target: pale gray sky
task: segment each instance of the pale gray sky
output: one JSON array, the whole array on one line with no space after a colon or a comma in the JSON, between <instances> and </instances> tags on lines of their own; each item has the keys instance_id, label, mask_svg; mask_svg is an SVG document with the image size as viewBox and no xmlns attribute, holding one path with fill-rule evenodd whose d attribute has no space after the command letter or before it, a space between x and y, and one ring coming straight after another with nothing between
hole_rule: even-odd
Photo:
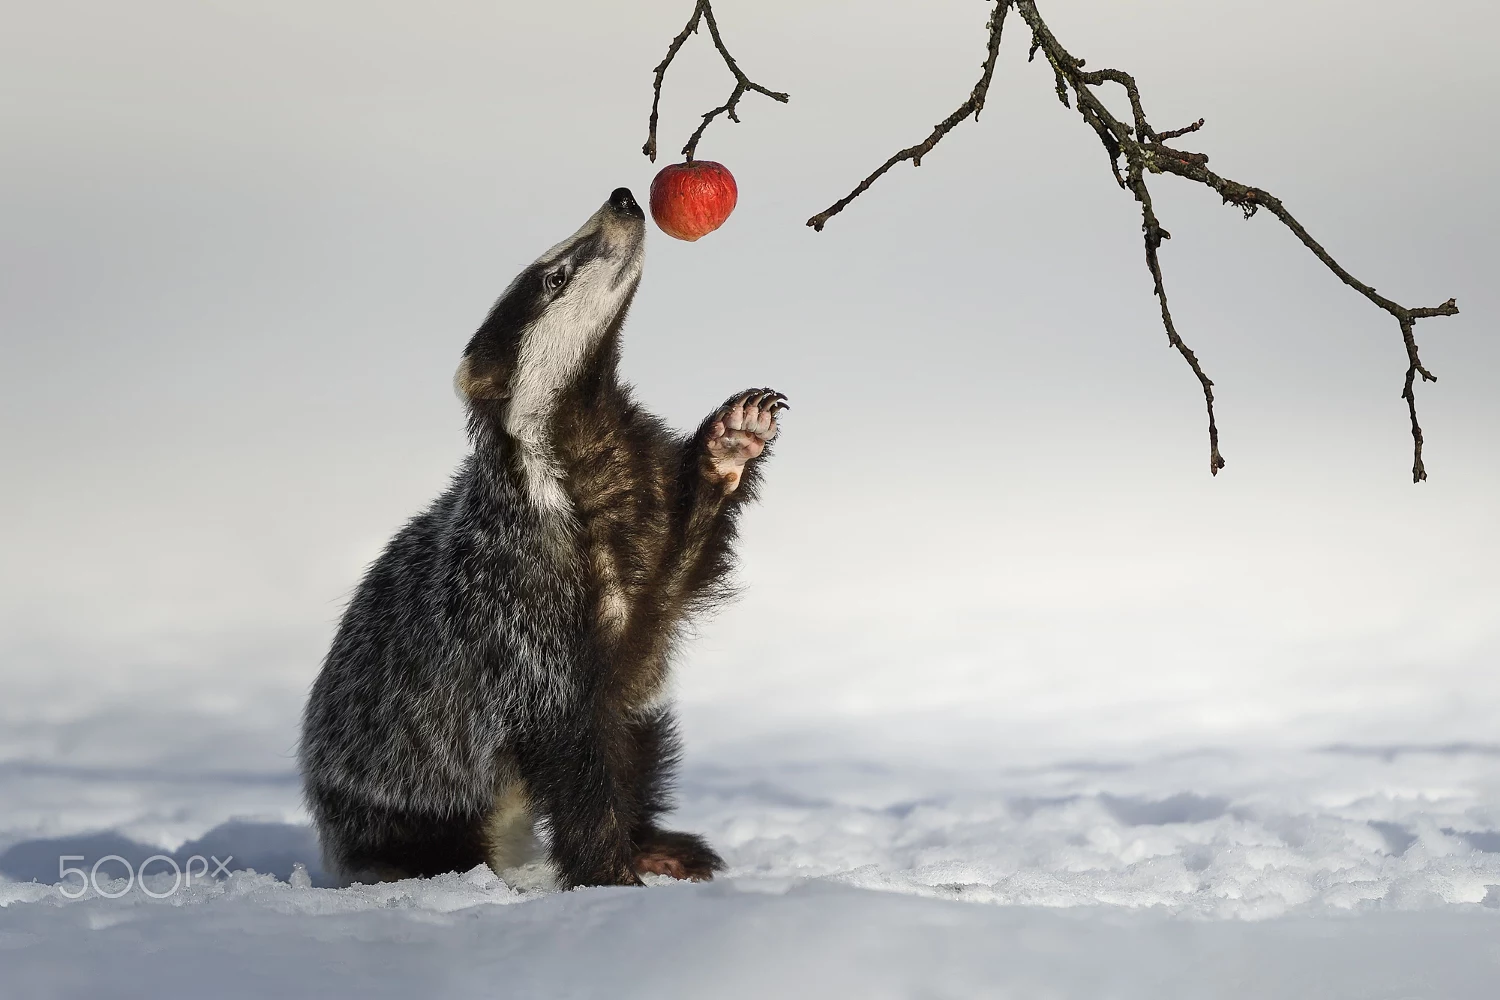
<instances>
[{"instance_id":1,"label":"pale gray sky","mask_svg":"<svg viewBox=\"0 0 1500 1000\"><path fill-rule=\"evenodd\" d=\"M713 623L681 663L682 696L702 716L948 711L1066 743L1106 719L1125 738L1226 739L1243 732L1485 737L1500 711L1500 362L1493 45L1500 8L1476 1L1298 0L1043 4L1049 23L1075 54L1136 73L1158 128L1209 120L1192 142L1226 175L1271 189L1355 273L1406 305L1457 297L1463 315L1418 326L1425 360L1441 381L1419 388L1431 482L1413 487L1396 324L1337 282L1270 217L1244 222L1209 193L1166 177L1155 182L1168 287L1179 325L1217 384L1226 472L1209 479L1200 390L1158 325L1132 200L1114 187L1096 139L1053 95L1049 70L1025 63L1026 36L1013 23L983 120L959 127L918 171L902 165L817 236L801 224L956 107L976 78L988 5L974 0L720 0L719 17L732 49L755 80L792 94L789 106L747 96L740 125L715 123L698 151L735 171L741 202L725 229L693 245L653 235L624 361L644 400L683 428L736 388L769 383L789 393L796 407L742 548L748 596ZM287 732L348 590L391 532L439 490L466 445L449 381L462 344L509 278L623 183L643 197L656 168L641 156L653 68L691 3L59 2L12 8L0 46L0 456L0 671L11 721L102 710L127 692L189 690L231 715L264 691ZM704 37L692 41L667 79L661 138L668 157L731 84Z\"/></svg>"}]
</instances>

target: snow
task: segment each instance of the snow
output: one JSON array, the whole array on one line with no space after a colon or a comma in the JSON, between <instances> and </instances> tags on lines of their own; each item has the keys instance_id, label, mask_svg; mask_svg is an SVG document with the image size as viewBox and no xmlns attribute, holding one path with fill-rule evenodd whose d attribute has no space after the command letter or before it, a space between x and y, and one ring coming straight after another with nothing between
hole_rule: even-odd
<instances>
[{"instance_id":1,"label":"snow","mask_svg":"<svg viewBox=\"0 0 1500 1000\"><path fill-rule=\"evenodd\" d=\"M1250 925L1176 921L1156 913L1113 912L1101 919L1070 910L986 906L865 891L828 881L736 878L708 885L593 890L524 900L497 882L470 874L368 889L295 889L268 876L238 875L178 903L32 905L20 930L14 903L6 909L7 981L17 996L267 995L458 996L831 996L900 997L1040 996L1165 997L1181 996L1474 997L1495 966L1489 947L1500 928L1500 914L1485 911L1431 915L1393 912L1352 919L1287 918Z\"/></svg>"},{"instance_id":2,"label":"snow","mask_svg":"<svg viewBox=\"0 0 1500 1000\"><path fill-rule=\"evenodd\" d=\"M751 754L742 741L709 744L685 770L677 825L706 832L732 865L720 880L696 885L655 878L645 890L554 891L537 865L502 880L483 868L438 878L341 889L326 887L290 774L8 764L0 774L9 819L44 816L47 800L27 809L28 790L71 799L75 815L132 816L112 829L26 836L13 825L0 840L0 995L8 997L359 995L525 996L1200 997L1485 997L1500 968L1500 749L1480 744L1175 751L1021 763L977 753L944 764L889 752L850 733L825 733L799 745L773 739ZM84 868L109 853L137 865L149 855L229 857L235 874L177 888L164 862L128 890L116 861L75 901L77 879L55 886L59 855L84 855ZM188 828L245 802L279 802L283 818L233 819L173 841L143 831ZM166 816L153 789L177 788L180 803Z\"/></svg>"}]
</instances>

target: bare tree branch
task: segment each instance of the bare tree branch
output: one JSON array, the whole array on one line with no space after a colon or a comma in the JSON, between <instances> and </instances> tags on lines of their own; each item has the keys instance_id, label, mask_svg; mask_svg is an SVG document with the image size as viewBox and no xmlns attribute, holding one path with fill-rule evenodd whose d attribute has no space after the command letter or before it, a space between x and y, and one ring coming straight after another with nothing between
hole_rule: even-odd
<instances>
[{"instance_id":1,"label":"bare tree branch","mask_svg":"<svg viewBox=\"0 0 1500 1000\"><path fill-rule=\"evenodd\" d=\"M1160 304L1162 319L1170 343L1183 357L1200 383L1205 398L1210 446L1210 471L1213 476L1226 464L1218 448L1218 432L1214 410L1213 382L1204 373L1196 356L1179 335L1169 309L1158 254L1161 242L1170 238L1170 233L1162 228L1154 212L1150 194L1140 171L1132 167L1128 185L1141 205L1147 264L1154 283L1154 291Z\"/></svg>"},{"instance_id":2,"label":"bare tree branch","mask_svg":"<svg viewBox=\"0 0 1500 1000\"><path fill-rule=\"evenodd\" d=\"M689 162L694 158L698 144L709 123L720 114L726 114L731 121L739 122L736 111L740 99L748 92L756 92L782 103L788 103L789 94L774 92L750 80L744 73L725 45L717 24L710 0L697 0L692 15L684 28L670 43L666 56L654 71L653 99L648 128L648 138L641 151L655 162L657 150L657 127L659 116L659 106L665 73L690 34L696 33L700 20L707 23L712 42L735 79L735 85L727 101L722 105L702 115L702 120L681 151Z\"/></svg>"},{"instance_id":3,"label":"bare tree branch","mask_svg":"<svg viewBox=\"0 0 1500 1000\"><path fill-rule=\"evenodd\" d=\"M1170 345L1180 353L1202 385L1208 417L1211 473L1216 474L1225 464L1219 451L1212 382L1178 333L1168 307L1158 253L1162 241L1171 238L1155 216L1146 175L1169 173L1213 188L1227 204L1238 206L1248 219L1262 206L1274 215L1340 280L1397 320L1409 360L1402 396L1408 404L1414 448L1413 482L1427 479L1422 456L1423 437L1416 410L1414 384L1418 375L1425 381L1437 380L1421 363L1413 329L1417 319L1458 314L1454 298L1434 307L1408 308L1378 294L1375 289L1355 278L1318 243L1276 197L1263 190L1229 180L1208 169L1208 156L1167 146L1164 141L1197 132L1204 124L1203 118L1186 127L1158 133L1150 126L1136 81L1131 75L1116 69L1084 70L1084 60L1072 56L1057 40L1039 14L1035 0L997 0L988 22L989 39L983 73L967 101L920 145L901 150L834 205L806 222L817 232L896 163L909 159L915 164L972 111L976 118L990 85L1006 11L1013 7L1033 31L1029 59L1041 52L1053 70L1056 92L1063 105L1077 110L1102 143L1118 185L1129 192L1141 206L1146 258ZM1092 88L1114 84L1124 89L1131 107L1131 124L1123 123L1109 111Z\"/></svg>"},{"instance_id":4,"label":"bare tree branch","mask_svg":"<svg viewBox=\"0 0 1500 1000\"><path fill-rule=\"evenodd\" d=\"M820 232L829 219L840 212L893 166L905 160L911 160L914 167L920 167L923 156L930 152L945 135L972 114L977 121L991 82L1000 44L1004 20L1009 7L1009 3L998 3L992 12L989 22L989 40L986 58L982 66L981 76L968 97L958 109L937 125L927 139L919 144L899 151L857 185L852 192L809 220L806 224Z\"/></svg>"},{"instance_id":5,"label":"bare tree branch","mask_svg":"<svg viewBox=\"0 0 1500 1000\"><path fill-rule=\"evenodd\" d=\"M693 13L683 30L673 39L662 62L654 68L653 100L649 119L648 139L641 150L654 163L657 149L656 138L661 91L666 71L679 50L691 34L695 33L702 13L702 2L694 6Z\"/></svg>"}]
</instances>

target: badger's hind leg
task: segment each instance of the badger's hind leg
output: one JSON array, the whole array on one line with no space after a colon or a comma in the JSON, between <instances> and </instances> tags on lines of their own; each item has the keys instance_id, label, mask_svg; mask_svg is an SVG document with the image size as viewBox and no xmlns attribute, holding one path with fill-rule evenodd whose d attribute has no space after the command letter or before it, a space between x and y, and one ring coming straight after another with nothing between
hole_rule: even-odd
<instances>
[{"instance_id":1,"label":"badger's hind leg","mask_svg":"<svg viewBox=\"0 0 1500 1000\"><path fill-rule=\"evenodd\" d=\"M467 871L485 861L483 814L428 812L379 806L357 796L329 788L313 786L307 792L317 823L326 869L338 874L343 882L378 882Z\"/></svg>"},{"instance_id":2,"label":"badger's hind leg","mask_svg":"<svg viewBox=\"0 0 1500 1000\"><path fill-rule=\"evenodd\" d=\"M633 852L632 866L638 875L653 874L697 881L711 880L716 872L726 867L722 859L700 835L663 829L655 823L659 816L670 810L675 769L680 758L680 741L671 714L664 709L631 722L631 748L634 758L634 789L638 810L638 820L631 837Z\"/></svg>"}]
</instances>

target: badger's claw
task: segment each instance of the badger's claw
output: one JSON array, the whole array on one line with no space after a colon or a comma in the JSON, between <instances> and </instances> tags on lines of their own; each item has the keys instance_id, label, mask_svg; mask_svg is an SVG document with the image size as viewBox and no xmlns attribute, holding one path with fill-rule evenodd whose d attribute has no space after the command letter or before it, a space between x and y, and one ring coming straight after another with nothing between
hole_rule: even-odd
<instances>
[{"instance_id":1,"label":"badger's claw","mask_svg":"<svg viewBox=\"0 0 1500 1000\"><path fill-rule=\"evenodd\" d=\"M789 406L785 395L768 388L746 390L727 401L708 422L705 443L710 474L730 492L737 488L746 463L760 456L779 431L778 415Z\"/></svg>"}]
</instances>

